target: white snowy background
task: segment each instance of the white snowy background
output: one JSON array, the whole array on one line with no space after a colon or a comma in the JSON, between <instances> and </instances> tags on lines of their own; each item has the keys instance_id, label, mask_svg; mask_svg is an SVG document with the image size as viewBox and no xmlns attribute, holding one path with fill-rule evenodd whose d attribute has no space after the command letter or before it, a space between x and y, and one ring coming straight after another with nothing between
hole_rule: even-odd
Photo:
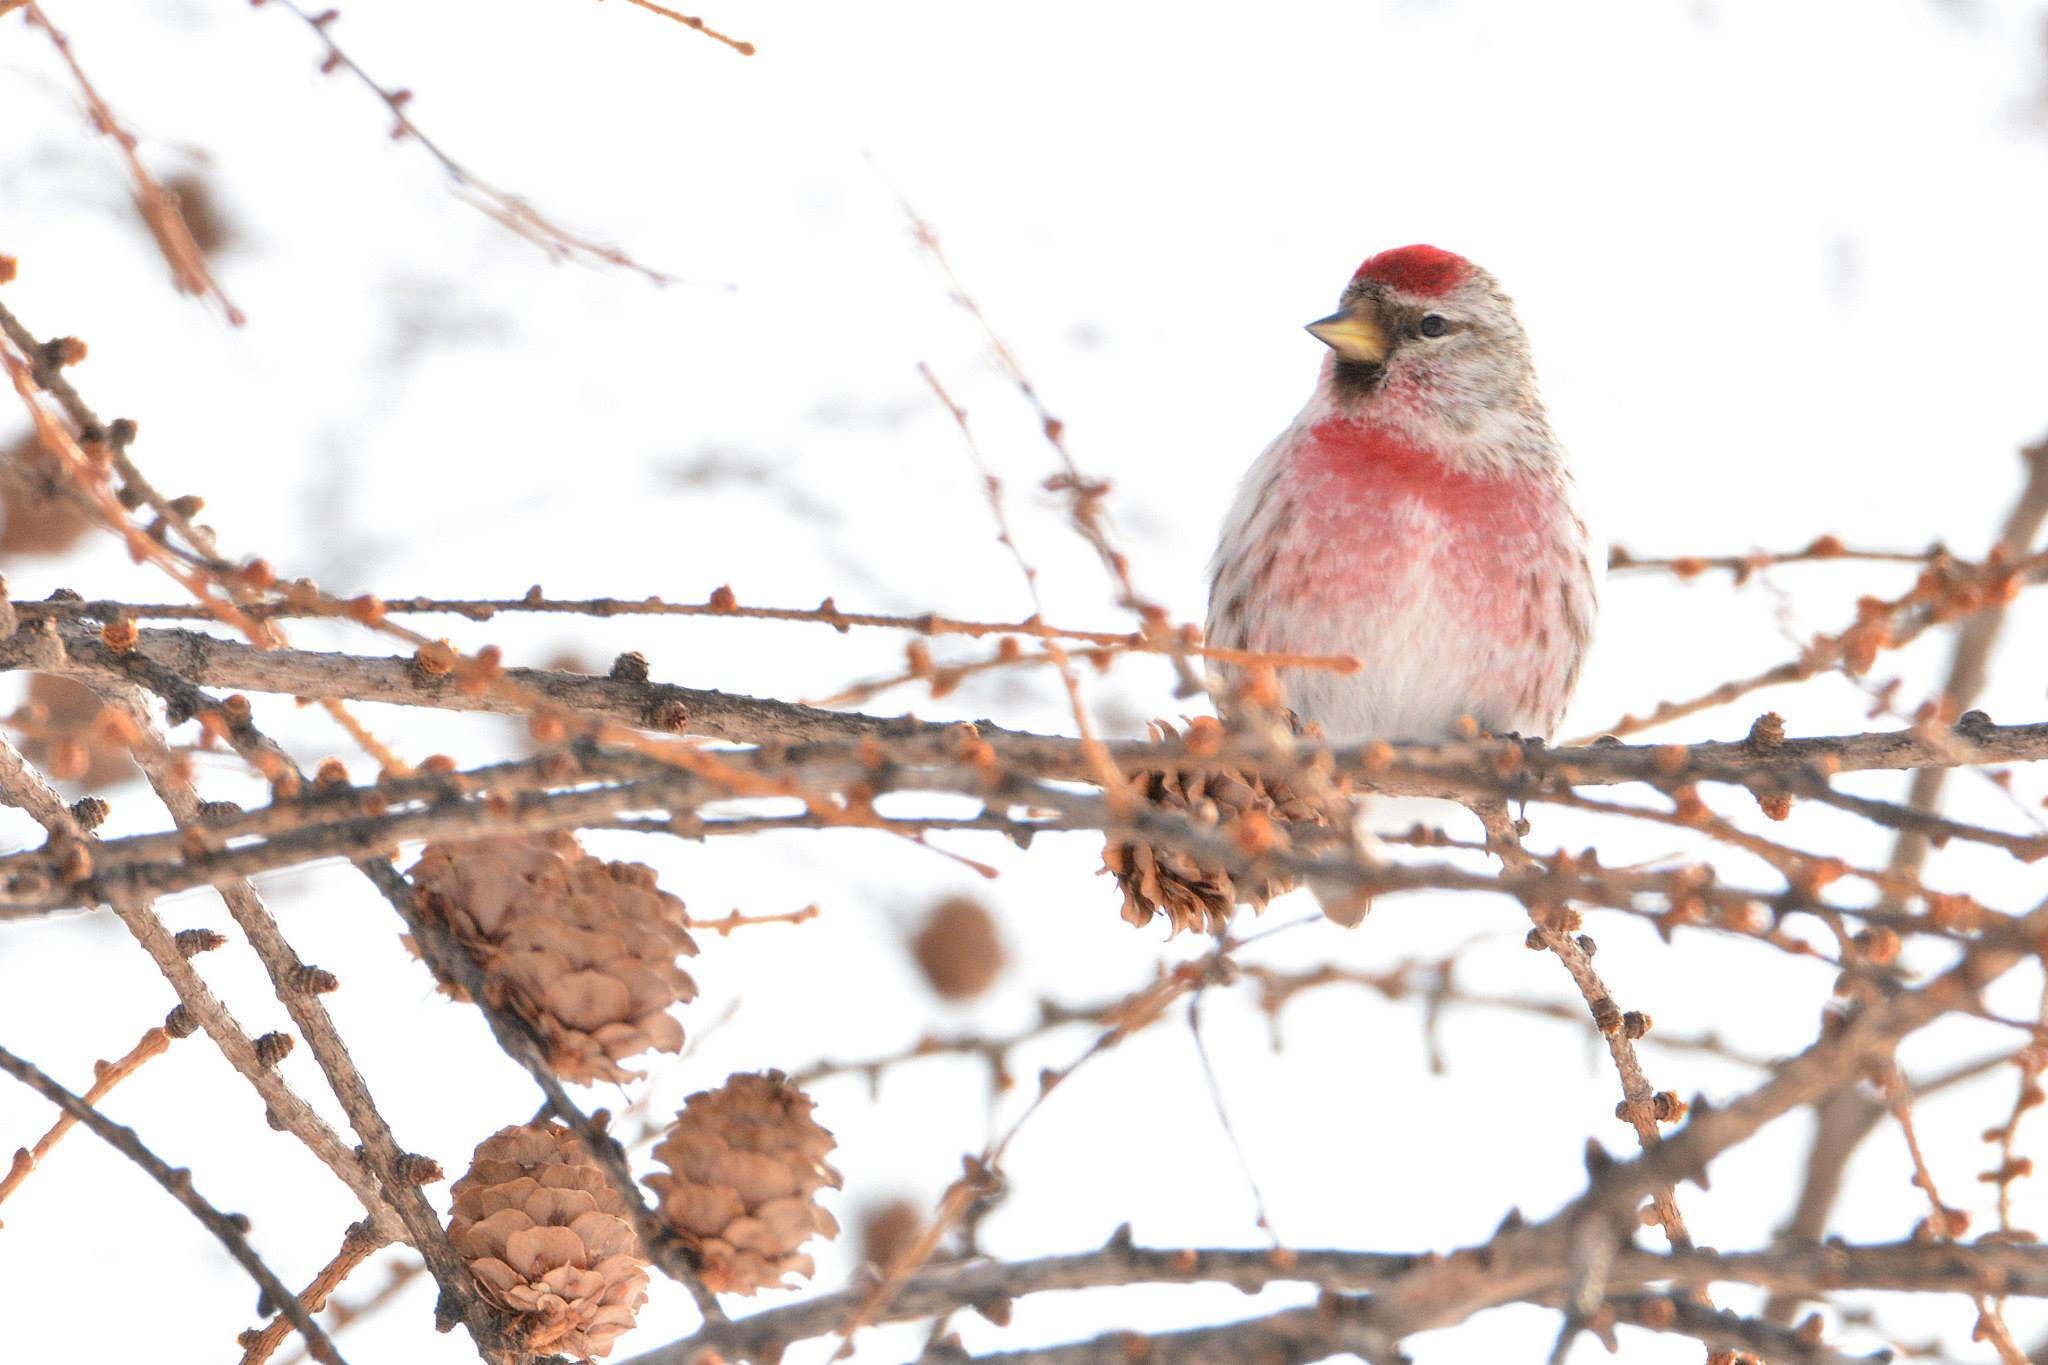
<instances>
[{"instance_id":1,"label":"white snowy background","mask_svg":"<svg viewBox=\"0 0 2048 1365\"><path fill-rule=\"evenodd\" d=\"M361 87L317 73L313 35L284 12L227 1L48 6L157 171L204 170L238 234L218 270L247 327L171 293L112 148L92 134L46 41L14 17L0 25L0 248L22 262L7 302L36 329L88 340L77 383L102 412L139 421L138 460L169 493L201 492L225 546L342 592L702 597L728 582L744 602L1019 617L1031 610L952 424L915 372L925 361L970 410L1057 622L1123 626L1100 569L1040 488L1053 454L910 231L896 194L912 202L1059 417L1084 467L1114 480L1115 531L1147 592L1198 621L1214 530L1238 474L1306 396L1320 348L1302 332L1370 251L1428 240L1486 264L1518 300L1553 412L1602 527L1640 554L1791 548L1826 530L1867 546L1984 548L2018 482L2014 450L2048 424L2048 73L2039 5L1888 0L1271 4L720 4L706 19L760 46L751 60L617 0L357 0L335 33L471 171L692 284L558 265L464 205ZM1021 1028L1041 997L1085 1003L1127 991L1200 946L1122 924L1089 836L952 845L1001 869L996 881L881 835L840 834L699 844L591 836L593 848L646 861L701 915L823 907L816 922L705 941L684 1023L703 1043L653 1079L658 1109L732 1071L899 1050L924 1031ZM1542 1215L1580 1189L1585 1138L1629 1151L1613 1075L1582 1026L1453 1008L1433 1075L1418 1006L1328 990L1291 1004L1273 1035L1245 991L1206 999L1203 1036L1277 1233L1288 1245L1443 1250L1486 1235L1512 1204ZM229 1359L255 1291L206 1234L137 1170L75 1133L0 1211L0 1361ZM1086 1066L1025 1129L1007 1163L1014 1193L983 1229L988 1250L1014 1257L1092 1247L1127 1219L1144 1245L1259 1245L1251 1199L1179 1022ZM396 920L361 877L331 866L261 879L302 954L342 978L329 1003L403 1143L459 1173L480 1138L533 1112L531 1085L400 948ZM1751 585L1615 578L1573 732L1780 660L1911 569L1792 567ZM154 1062L106 1103L221 1205L251 1215L256 1245L289 1284L307 1281L360 1212L201 1040ZM900 663L900 637L735 621L505 619L435 626L525 663L644 650L662 680L812 698ZM174 1003L116 920L101 913L0 926L0 1041L77 1085ZM1825 966L1594 912L1588 922L1621 1005L1764 1058L1809 1044L1832 982ZM901 1194L928 1204L1020 1099L992 1104L978 1063L935 1059L816 1090L847 1176L842 1218ZM1247 960L1382 966L1478 940L1460 978L1475 989L1571 1000L1557 963L1521 949L1522 913L1504 900L1390 897L1356 933L1312 923L1260 943ZM1091 1292L1025 1301L1007 1333L964 1318L970 1349L1226 1319L1302 1297L1193 1287ZM1703 1245L1760 1247L1789 1210L1811 1115L1799 1114L1715 1165L1713 1192L1681 1195ZM969 890L997 908L1014 962L994 993L969 1009L930 1000L902 946L931 902ZM1979 1131L2005 1116L2010 1070L1921 1106L1943 1193L1989 1226ZM1862 1149L1832 1229L1857 1240L1905 1237L1924 1210L1895 1129ZM1668 726L1665 738L1733 737L1773 705L1797 734L1866 729L1869 695L1837 678ZM62 557L5 564L13 595L173 596L105 539ZM1052 678L984 675L941 703L904 691L871 707L1070 729ZM1410 1343L1419 1362L1543 1360L1555 1315L1510 1308ZM363 707L402 753L487 761L521 742L509 722ZM465 1337L433 1337L425 1282L341 1343L355 1361L473 1360ZM2014 614L1986 709L2003 721L2042 716L2047 615L2036 598ZM1119 733L1182 710L1163 665L1139 660L1089 684L1091 705ZM2042 870L1959 849L1935 857L1933 881L2016 907L2048 892ZM1900 1338L1980 1361L1966 1302L1874 1299ZM199 961L252 1033L286 1025L251 957L237 946ZM1739 1063L1654 1046L1644 1052L1658 1087L1726 1097L1759 1078ZM373 769L322 716L268 699L257 716L304 756ZM2008 1031L1949 1024L1911 1040L1903 1060L1919 1074L2016 1045ZM1535 840L1653 858L1685 845L1537 811ZM1872 832L1802 810L1784 837L1871 863L1888 847ZM1939 683L1947 644L1934 638L1879 664L1908 710ZM621 1358L690 1329L688 1297L661 1283ZM51 1111L12 1083L0 1090L0 1149L32 1142ZM1952 782L1954 810L2007 824L2032 818L1979 778ZM1019 1075L1071 1060L1093 1036L1074 1028L1019 1053ZM1691 1363L1696 1344L1624 1331L1625 1359ZM111 833L162 823L140 785L114 790ZM205 795L256 800L257 784L222 759L204 767ZM225 923L210 893L165 902L173 928ZM919 1338L900 1328L863 1336L861 1360L906 1359ZM359 633L298 627L301 645L384 649ZM2030 1016L2039 978L2018 974L1993 1004ZM303 1048L284 1071L318 1105L325 1091ZM821 1251L822 1285L851 1268L853 1238ZM33 844L33 826L2 811L0 848ZM2048 1221L2039 1180L2020 1185L2022 1221ZM2014 1305L2020 1339L2038 1341L2048 1316ZM1850 1324L1835 1339L1870 1350L1886 1338ZM389 1252L343 1293L380 1284Z\"/></svg>"}]
</instances>

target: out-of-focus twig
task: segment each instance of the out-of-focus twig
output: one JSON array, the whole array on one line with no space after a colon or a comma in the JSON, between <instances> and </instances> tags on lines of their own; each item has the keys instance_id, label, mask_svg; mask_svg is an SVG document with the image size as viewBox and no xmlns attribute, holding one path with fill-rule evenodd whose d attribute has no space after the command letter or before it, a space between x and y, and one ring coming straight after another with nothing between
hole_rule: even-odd
<instances>
[{"instance_id":1,"label":"out-of-focus twig","mask_svg":"<svg viewBox=\"0 0 2048 1365\"><path fill-rule=\"evenodd\" d=\"M711 27L700 17L685 14L649 0L628 0L631 4L654 13L697 31L729 48L742 56L755 56L756 49L753 43L736 39Z\"/></svg>"},{"instance_id":2,"label":"out-of-focus twig","mask_svg":"<svg viewBox=\"0 0 2048 1365\"><path fill-rule=\"evenodd\" d=\"M1044 615L1037 569L1025 556L1012 531L1007 514L1002 482L992 474L983 456L966 411L956 403L929 367L920 365L920 372L939 402L947 409L961 436L966 451L981 480L985 499L995 523L999 541L1009 552L1024 581L1037 618ZM1078 678L1068 650L1055 639L1043 642L1043 657L1057 669L1080 737L1082 752L1097 781L1120 803L1126 795L1097 735L1080 690Z\"/></svg>"},{"instance_id":3,"label":"out-of-focus twig","mask_svg":"<svg viewBox=\"0 0 2048 1365\"><path fill-rule=\"evenodd\" d=\"M309 26L325 50L322 71L345 70L383 104L393 120L394 135L414 141L436 162L462 195L487 216L559 259L588 261L621 268L638 274L656 284L680 283L679 278L645 265L617 247L605 245L565 229L524 200L480 178L426 134L408 112L412 97L411 90L386 87L356 62L333 38L331 30L340 14L333 8L313 13L291 0L256 0L260 4L277 4Z\"/></svg>"},{"instance_id":4,"label":"out-of-focus twig","mask_svg":"<svg viewBox=\"0 0 2048 1365\"><path fill-rule=\"evenodd\" d=\"M55 46L84 99L95 129L115 142L134 182L140 211L181 291L213 299L230 325L241 326L245 316L222 292L182 213L176 193L165 188L150 173L136 152L137 138L119 122L80 65L69 38L49 21L35 0L27 0L23 7L30 24L41 29Z\"/></svg>"},{"instance_id":5,"label":"out-of-focus twig","mask_svg":"<svg viewBox=\"0 0 2048 1365\"><path fill-rule=\"evenodd\" d=\"M1003 1160L1011 1145L1060 1084L1129 1037L1159 1022L1172 1004L1212 981L1225 979L1230 973L1233 941L1225 940L1204 960L1182 964L1125 998L1105 1017L1106 1029L1065 1066L1042 1071L1035 1093L999 1137L990 1141L979 1155L964 1159L962 1175L949 1185L931 1219L903 1244L875 1284L866 1290L835 1329L841 1342L835 1360L849 1356L856 1333L878 1320L913 1274L931 1257L948 1228L965 1216L975 1201L1001 1190Z\"/></svg>"},{"instance_id":6,"label":"out-of-focus twig","mask_svg":"<svg viewBox=\"0 0 2048 1365\"><path fill-rule=\"evenodd\" d=\"M1137 591L1128 555L1112 543L1107 530L1105 501L1110 490L1108 481L1083 473L1066 439L1065 424L1052 413L1015 353L959 277L932 227L899 191L898 200L919 245L926 251L946 280L951 298L970 315L986 337L1004 374L1035 413L1041 433L1056 455L1060 468L1043 486L1065 498L1071 525L1096 554L1116 588L1120 605L1135 613L1147 638L1171 638L1170 615L1162 605ZM1184 696L1201 690L1183 653L1173 653ZM942 398L959 416L959 409L942 393Z\"/></svg>"},{"instance_id":7,"label":"out-of-focus twig","mask_svg":"<svg viewBox=\"0 0 2048 1365\"><path fill-rule=\"evenodd\" d=\"M712 933L727 937L736 929L772 924L801 925L817 917L821 911L815 903L795 911L747 916L736 910L720 918L708 919L687 918L687 925L691 930Z\"/></svg>"},{"instance_id":8,"label":"out-of-focus twig","mask_svg":"<svg viewBox=\"0 0 2048 1365\"><path fill-rule=\"evenodd\" d=\"M1953 1245L1967 1229L1968 1216L1945 1202L1921 1144L1913 1117L1912 1096L1896 1064L1886 1068L1883 1084L1886 1105L1898 1124L1913 1167L1913 1184L1923 1192L1931 1212L1921 1225L1921 1239L1938 1244ZM2030 1365L2017 1346L1997 1304L1980 1292L1971 1295L1979 1316L1973 1336L1991 1342L2003 1365Z\"/></svg>"},{"instance_id":9,"label":"out-of-focus twig","mask_svg":"<svg viewBox=\"0 0 2048 1365\"><path fill-rule=\"evenodd\" d=\"M1039 653L1028 653L1016 647L1014 641L1004 641L993 654L977 659L939 662L932 659L919 642L912 642L904 672L856 682L826 697L814 699L809 704L830 707L863 705L891 689L923 681L934 699L950 695L966 678L993 670L1049 666L1058 670L1071 698L1077 688L1075 663L1086 663L1102 672L1126 654L1145 652L1201 657L1213 662L1269 668L1307 669L1342 674L1356 673L1361 665L1354 656L1270 654L1213 646L1103 645L1070 650L1049 639Z\"/></svg>"},{"instance_id":10,"label":"out-of-focus twig","mask_svg":"<svg viewBox=\"0 0 2048 1365\"><path fill-rule=\"evenodd\" d=\"M383 1284L378 1287L366 1298L357 1302L335 1302L328 1314L330 1336L339 1336L348 1328L371 1316L394 1301L417 1279L426 1272L425 1264L417 1259L392 1265ZM280 1365L293 1365L306 1355L301 1344L280 1361Z\"/></svg>"},{"instance_id":11,"label":"out-of-focus twig","mask_svg":"<svg viewBox=\"0 0 2048 1365\"><path fill-rule=\"evenodd\" d=\"M1764 569L1791 564L1838 561L1903 564L1924 564L1950 557L1946 547L1938 544L1921 551L1895 551L1849 548L1835 535L1823 535L1796 551L1760 551L1743 554L1692 555L1669 557L1637 556L1619 544L1610 548L1608 567L1610 572L1667 572L1685 580L1710 571L1728 571L1739 585Z\"/></svg>"}]
</instances>

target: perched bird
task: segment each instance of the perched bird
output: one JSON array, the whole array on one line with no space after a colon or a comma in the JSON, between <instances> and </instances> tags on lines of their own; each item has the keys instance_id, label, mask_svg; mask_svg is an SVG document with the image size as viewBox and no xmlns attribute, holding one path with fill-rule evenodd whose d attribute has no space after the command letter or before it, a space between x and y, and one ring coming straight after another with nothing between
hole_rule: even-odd
<instances>
[{"instance_id":1,"label":"perched bird","mask_svg":"<svg viewBox=\"0 0 2048 1365\"><path fill-rule=\"evenodd\" d=\"M1354 673L1286 667L1277 672L1282 704L1334 742L1432 740L1451 736L1465 716L1489 733L1552 736L1576 684L1596 616L1599 571L1586 525L1575 508L1573 479L1538 394L1524 331L1492 276L1457 254L1420 244L1384 251L1359 266L1334 313L1306 328L1330 348L1308 405L1252 466L1227 516L1212 565L1207 638L1212 645L1268 653L1354 656L1363 666Z\"/></svg>"}]
</instances>

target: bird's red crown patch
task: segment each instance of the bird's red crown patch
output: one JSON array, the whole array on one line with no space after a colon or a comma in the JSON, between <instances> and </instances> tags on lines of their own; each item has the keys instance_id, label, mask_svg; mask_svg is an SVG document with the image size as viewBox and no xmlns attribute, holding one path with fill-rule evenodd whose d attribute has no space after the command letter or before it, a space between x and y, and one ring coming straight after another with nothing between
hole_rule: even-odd
<instances>
[{"instance_id":1,"label":"bird's red crown patch","mask_svg":"<svg viewBox=\"0 0 2048 1365\"><path fill-rule=\"evenodd\" d=\"M1432 246L1418 244L1383 251L1367 259L1354 274L1354 280L1370 279L1402 292L1426 296L1437 296L1448 292L1471 276L1473 267L1464 257Z\"/></svg>"}]
</instances>

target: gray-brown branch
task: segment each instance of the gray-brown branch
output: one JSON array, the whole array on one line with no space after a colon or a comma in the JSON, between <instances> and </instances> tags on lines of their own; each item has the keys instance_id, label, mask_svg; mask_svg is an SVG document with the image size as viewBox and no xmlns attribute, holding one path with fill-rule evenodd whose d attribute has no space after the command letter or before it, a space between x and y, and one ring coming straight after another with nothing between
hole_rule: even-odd
<instances>
[{"instance_id":1,"label":"gray-brown branch","mask_svg":"<svg viewBox=\"0 0 2048 1365\"><path fill-rule=\"evenodd\" d=\"M983 1309L998 1313L1025 1295L1142 1284L1221 1284L1252 1293L1274 1284L1307 1284L1332 1294L1358 1295L1383 1291L1407 1274L1443 1259L1433 1254L1331 1250L1137 1248L1123 1229L1105 1245L1091 1251L1011 1262L981 1260L932 1266L912 1274L881 1315L881 1321L909 1321ZM1960 1246L1912 1241L1868 1246L1808 1245L1763 1251L1662 1253L1630 1248L1617 1254L1610 1272L1611 1301L1655 1325L1663 1310L1644 1311L1640 1291L1661 1287L1736 1282L1806 1296L1852 1290L2048 1297L2048 1247L2017 1245ZM768 1359L793 1343L834 1333L870 1291L858 1282L850 1288L739 1318L631 1358L622 1365L695 1365L714 1350L729 1359ZM1570 1285L1571 1267L1562 1264L1499 1266L1502 1272L1530 1276L1524 1301L1554 1305ZM1665 1330L1730 1330L1728 1315L1701 1313L1680 1302L1686 1314ZM1482 1252L1460 1253L1476 1261Z\"/></svg>"}]
</instances>

